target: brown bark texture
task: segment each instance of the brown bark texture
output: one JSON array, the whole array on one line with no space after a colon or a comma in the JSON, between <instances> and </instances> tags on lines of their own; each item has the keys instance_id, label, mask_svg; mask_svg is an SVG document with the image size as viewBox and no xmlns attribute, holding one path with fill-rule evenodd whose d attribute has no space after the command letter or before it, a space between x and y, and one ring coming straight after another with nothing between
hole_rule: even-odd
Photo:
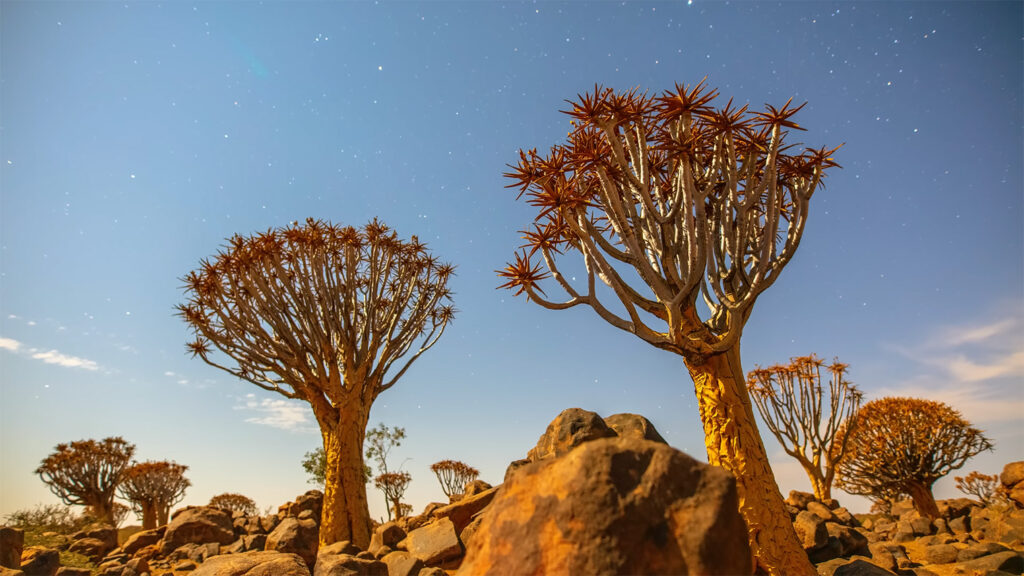
<instances>
[{"instance_id":1,"label":"brown bark texture","mask_svg":"<svg viewBox=\"0 0 1024 576\"><path fill-rule=\"evenodd\" d=\"M694 382L704 431L709 463L725 468L736 476L740 503L740 512L747 524L751 548L758 564L770 574L782 576L797 575L812 575L816 573L797 537L768 460L754 417L750 400L746 392L738 345L724 353L708 357L702 362L687 359L687 366Z\"/></svg>"},{"instance_id":2,"label":"brown bark texture","mask_svg":"<svg viewBox=\"0 0 1024 576\"><path fill-rule=\"evenodd\" d=\"M335 422L331 423L321 419L321 429L325 454L327 459L324 501L319 536L321 547L340 541L348 540L358 547L366 550L370 541L370 520L366 490L363 457L362 451L367 417L362 409L356 408L341 409Z\"/></svg>"},{"instance_id":3,"label":"brown bark texture","mask_svg":"<svg viewBox=\"0 0 1024 576\"><path fill-rule=\"evenodd\" d=\"M941 515L933 495L931 486L932 485L918 480L910 480L903 485L912 499L915 509L922 515L932 520L938 519Z\"/></svg>"}]
</instances>

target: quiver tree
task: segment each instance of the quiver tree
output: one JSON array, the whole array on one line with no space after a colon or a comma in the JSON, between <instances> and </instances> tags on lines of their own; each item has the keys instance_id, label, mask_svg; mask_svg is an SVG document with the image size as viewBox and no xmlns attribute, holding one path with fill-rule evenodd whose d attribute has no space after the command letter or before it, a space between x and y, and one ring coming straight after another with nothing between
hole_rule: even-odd
<instances>
[{"instance_id":1,"label":"quiver tree","mask_svg":"<svg viewBox=\"0 0 1024 576\"><path fill-rule=\"evenodd\" d=\"M395 514L396 519L401 518L404 509L401 500L411 480L411 475L406 472L393 472L379 475L374 480L375 486L384 493L390 509L392 509Z\"/></svg>"},{"instance_id":2,"label":"quiver tree","mask_svg":"<svg viewBox=\"0 0 1024 576\"><path fill-rule=\"evenodd\" d=\"M855 428L850 437L846 457L839 462L837 486L849 493L878 498L900 493L908 494L921 515L933 519L939 518L939 511L932 493L933 484L951 471L960 468L969 459L982 451L992 449L992 444L978 429L974 428L955 410L944 403L914 398L887 397L864 404L854 418Z\"/></svg>"},{"instance_id":3,"label":"quiver tree","mask_svg":"<svg viewBox=\"0 0 1024 576\"><path fill-rule=\"evenodd\" d=\"M91 440L82 440L56 446L54 452L45 458L35 472L65 504L86 506L96 519L114 524L114 499L117 487L133 456L135 447L120 437L108 437L101 441Z\"/></svg>"},{"instance_id":4,"label":"quiver tree","mask_svg":"<svg viewBox=\"0 0 1024 576\"><path fill-rule=\"evenodd\" d=\"M142 528L148 530L167 523L170 509L184 498L185 492L192 483L183 475L189 467L167 461L149 461L141 463L137 463L125 470L122 482L118 487L118 492L121 497L130 502L134 512L142 518Z\"/></svg>"},{"instance_id":5,"label":"quiver tree","mask_svg":"<svg viewBox=\"0 0 1024 576\"><path fill-rule=\"evenodd\" d=\"M362 449L369 410L376 397L396 384L417 358L436 343L455 314L447 285L454 268L437 260L415 236L405 242L377 219L358 229L310 219L303 225L295 224L247 237L235 235L224 249L184 278L187 302L177 307L196 337L187 347L207 363L269 391L309 403L320 426L326 461L323 515L319 532L322 545L346 539L363 548L369 545L369 524Z\"/></svg>"},{"instance_id":6,"label":"quiver tree","mask_svg":"<svg viewBox=\"0 0 1024 576\"><path fill-rule=\"evenodd\" d=\"M571 102L572 127L566 143L553 146L547 155L520 150L519 161L507 175L537 213L532 225L521 233L527 242L500 274L506 281L503 286L552 311L588 305L604 320L654 346L682 356L695 385L710 463L732 470L738 479L741 513L747 522L752 549L763 567L775 574L814 573L792 527L756 426L740 360L740 336L759 294L772 285L797 250L807 217L810 198L833 163L830 149L795 151L786 141L790 129L801 129L790 119L801 107L785 106L752 113L729 102L717 111L708 105L718 95L702 82L691 88L679 85L659 97L599 88ZM571 253L582 259L583 271L564 275L557 263ZM540 285L548 276L568 296L564 299L550 299Z\"/></svg>"},{"instance_id":7,"label":"quiver tree","mask_svg":"<svg viewBox=\"0 0 1024 576\"><path fill-rule=\"evenodd\" d=\"M450 499L455 495L464 493L466 484L476 479L480 472L460 461L444 460L435 463L430 466L430 470L435 473L445 495Z\"/></svg>"},{"instance_id":8,"label":"quiver tree","mask_svg":"<svg viewBox=\"0 0 1024 576\"><path fill-rule=\"evenodd\" d=\"M984 506L988 506L999 500L1005 499L1002 488L999 475L986 475L974 470L965 477L954 477L955 483L957 489L969 496L975 496Z\"/></svg>"},{"instance_id":9,"label":"quiver tree","mask_svg":"<svg viewBox=\"0 0 1024 576\"><path fill-rule=\"evenodd\" d=\"M826 367L825 362L813 354L803 357L792 358L790 364L755 369L748 374L748 390L766 425L788 454L799 462L809 477L815 497L822 501L830 499L837 461L843 459L852 427L841 425L857 411L863 395L845 376L848 365L835 361ZM829 373L827 385L822 385L822 367Z\"/></svg>"},{"instance_id":10,"label":"quiver tree","mask_svg":"<svg viewBox=\"0 0 1024 576\"><path fill-rule=\"evenodd\" d=\"M244 495L235 493L224 493L212 497L209 503L209 506L217 507L232 512L240 512L246 515L254 515L258 512L255 502L250 498Z\"/></svg>"},{"instance_id":11,"label":"quiver tree","mask_svg":"<svg viewBox=\"0 0 1024 576\"><path fill-rule=\"evenodd\" d=\"M381 422L373 428L367 431L365 440L366 444L365 453L367 459L375 462L379 475L386 475L390 473L387 459L392 449L401 445L401 441L406 437L404 427L390 427ZM392 518L393 506L385 493L385 505L389 522ZM366 482L372 477L372 471L367 465L366 474Z\"/></svg>"}]
</instances>

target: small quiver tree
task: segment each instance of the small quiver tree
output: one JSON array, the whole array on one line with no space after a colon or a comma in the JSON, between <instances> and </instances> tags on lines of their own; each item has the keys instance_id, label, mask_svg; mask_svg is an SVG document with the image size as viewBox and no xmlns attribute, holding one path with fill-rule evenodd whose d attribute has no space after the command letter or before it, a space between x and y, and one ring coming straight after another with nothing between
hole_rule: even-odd
<instances>
[{"instance_id":1,"label":"small quiver tree","mask_svg":"<svg viewBox=\"0 0 1024 576\"><path fill-rule=\"evenodd\" d=\"M369 546L370 528L362 448L370 409L378 395L394 386L417 358L436 343L455 314L447 284L455 268L438 261L415 236L405 242L377 219L359 229L308 219L304 226L297 223L252 236L231 238L227 247L184 279L188 301L177 308L196 336L187 348L207 363L266 390L309 403L320 427L326 461L323 511L318 539L324 546L345 539L362 548Z\"/></svg>"},{"instance_id":2,"label":"small quiver tree","mask_svg":"<svg viewBox=\"0 0 1024 576\"><path fill-rule=\"evenodd\" d=\"M985 475L977 471L973 471L965 477L955 477L955 484L957 489L969 496L974 496L985 506L1006 501L1006 497L998 474L992 475Z\"/></svg>"},{"instance_id":3,"label":"small quiver tree","mask_svg":"<svg viewBox=\"0 0 1024 576\"><path fill-rule=\"evenodd\" d=\"M212 497L209 503L209 506L217 507L232 512L240 512L246 515L256 515L258 511L257 507L254 501L250 498L241 494L233 493L224 493Z\"/></svg>"},{"instance_id":4,"label":"small quiver tree","mask_svg":"<svg viewBox=\"0 0 1024 576\"><path fill-rule=\"evenodd\" d=\"M395 513L396 520L402 517L403 506L401 500L411 480L411 475L406 472L395 472L382 474L376 477L374 481L375 486L384 493L390 509Z\"/></svg>"},{"instance_id":5,"label":"small quiver tree","mask_svg":"<svg viewBox=\"0 0 1024 576\"><path fill-rule=\"evenodd\" d=\"M114 524L114 500L117 487L121 481L125 470L130 464L135 447L120 437L108 437L101 441L83 440L57 445L53 453L45 458L35 472L65 504L86 506L93 517L104 522Z\"/></svg>"},{"instance_id":6,"label":"small quiver tree","mask_svg":"<svg viewBox=\"0 0 1024 576\"><path fill-rule=\"evenodd\" d=\"M445 495L450 499L460 494L464 493L466 484L476 479L480 472L460 461L444 460L435 463L430 466L430 470L435 473Z\"/></svg>"},{"instance_id":7,"label":"small quiver tree","mask_svg":"<svg viewBox=\"0 0 1024 576\"><path fill-rule=\"evenodd\" d=\"M835 476L836 464L845 454L852 426L841 426L858 410L863 394L845 376L848 366L837 361L827 366L814 354L803 357L792 358L790 364L755 369L748 374L748 387L751 396L766 425L788 454L799 462L809 477L815 497L823 502L831 498L831 487ZM824 366L830 376L826 386L822 386L822 370Z\"/></svg>"},{"instance_id":8,"label":"small quiver tree","mask_svg":"<svg viewBox=\"0 0 1024 576\"><path fill-rule=\"evenodd\" d=\"M132 509L142 520L143 529L148 530L167 523L171 507L181 501L191 483L184 475L188 467L168 461L149 461L141 463L137 463L126 469L123 480L118 489L120 496L131 503Z\"/></svg>"},{"instance_id":9,"label":"small quiver tree","mask_svg":"<svg viewBox=\"0 0 1024 576\"><path fill-rule=\"evenodd\" d=\"M599 88L571 102L572 127L566 143L553 146L547 155L520 150L519 161L507 175L537 213L532 225L521 232L527 244L500 273L507 288L552 311L588 305L604 320L654 346L682 356L695 386L709 461L736 474L741 513L747 524L752 549L762 567L774 574L814 574L793 528L757 429L740 360L740 337L758 296L774 283L799 246L811 197L833 163L831 149L809 149L795 154L785 141L790 129L802 129L790 119L801 107L766 107L765 112L747 113L747 107L735 108L731 100L719 110L708 105L718 94L702 82L691 88L679 85L658 97ZM582 259L583 270L574 276L564 274L557 263L571 253ZM550 299L539 284L550 276L567 298ZM533 263L539 253L543 264Z\"/></svg>"},{"instance_id":10,"label":"small quiver tree","mask_svg":"<svg viewBox=\"0 0 1024 576\"><path fill-rule=\"evenodd\" d=\"M954 409L944 403L914 398L888 397L868 402L855 415L846 456L838 464L837 486L849 493L877 498L902 493L909 494L919 514L934 520L940 516L932 491L932 487L936 481L964 464L967 460L981 452L992 448L992 444L981 431L973 427Z\"/></svg>"}]
</instances>

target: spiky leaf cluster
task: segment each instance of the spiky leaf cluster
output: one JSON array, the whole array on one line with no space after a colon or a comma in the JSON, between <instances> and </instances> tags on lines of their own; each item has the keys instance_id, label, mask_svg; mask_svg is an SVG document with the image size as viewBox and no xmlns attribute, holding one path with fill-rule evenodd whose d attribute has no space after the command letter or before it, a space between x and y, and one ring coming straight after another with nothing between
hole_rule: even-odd
<instances>
[{"instance_id":1,"label":"spiky leaf cluster","mask_svg":"<svg viewBox=\"0 0 1024 576\"><path fill-rule=\"evenodd\" d=\"M855 427L850 437L846 456L838 465L837 486L848 493L883 498L902 493L911 493L910 486L914 483L929 487L940 478L961 467L968 459L993 446L980 430L971 426L957 411L944 403L916 398L888 397L872 401L862 406L855 417Z\"/></svg>"},{"instance_id":2,"label":"spiky leaf cluster","mask_svg":"<svg viewBox=\"0 0 1024 576\"><path fill-rule=\"evenodd\" d=\"M35 472L65 504L109 508L113 503L116 489L132 459L136 447L120 437L109 437L99 441L90 439L58 444L53 453L45 458Z\"/></svg>"},{"instance_id":3,"label":"spiky leaf cluster","mask_svg":"<svg viewBox=\"0 0 1024 576\"><path fill-rule=\"evenodd\" d=\"M169 461L148 461L137 463L126 469L121 483L118 488L120 496L131 503L133 512L139 515L143 515L143 506L150 505L157 511L166 511L184 498L185 492L192 483L183 475L189 467Z\"/></svg>"},{"instance_id":4,"label":"spiky leaf cluster","mask_svg":"<svg viewBox=\"0 0 1024 576\"><path fill-rule=\"evenodd\" d=\"M798 460L811 477L818 498L826 498L834 478L836 464L845 456L852 427L842 425L856 413L863 396L856 386L845 378L849 366L836 360L828 365L820 358L813 354L808 356L792 358L789 364L755 369L748 374L748 390L765 423L787 453ZM826 385L822 384L822 368L829 373Z\"/></svg>"},{"instance_id":5,"label":"spiky leaf cluster","mask_svg":"<svg viewBox=\"0 0 1024 576\"><path fill-rule=\"evenodd\" d=\"M455 269L431 255L415 236L406 241L376 219L359 229L309 218L303 225L297 223L250 236L235 235L220 252L184 278L187 302L177 308L196 336L188 348L206 362L261 387L313 403L315 412L322 394L334 405L345 395L358 395L370 401L395 383L415 359L438 340L455 313L447 284ZM221 365L213 352L216 348L237 365ZM402 364L395 363L412 350L412 355Z\"/></svg>"},{"instance_id":6,"label":"spiky leaf cluster","mask_svg":"<svg viewBox=\"0 0 1024 576\"><path fill-rule=\"evenodd\" d=\"M404 494L411 480L411 475L406 472L390 472L377 476L374 480L375 486L384 493L387 500L391 503L397 514L401 513L400 501Z\"/></svg>"},{"instance_id":7,"label":"spiky leaf cluster","mask_svg":"<svg viewBox=\"0 0 1024 576\"><path fill-rule=\"evenodd\" d=\"M209 505L233 512L241 512L247 515L255 515L257 512L257 507L254 501L250 498L244 495L236 493L224 493L212 497L209 503Z\"/></svg>"},{"instance_id":8,"label":"spiky leaf cluster","mask_svg":"<svg viewBox=\"0 0 1024 576\"><path fill-rule=\"evenodd\" d=\"M998 474L994 475L986 475L977 471L973 471L965 477L954 477L955 483L957 489L969 496L975 496L984 505L988 505L1006 500L1006 494L1005 494Z\"/></svg>"},{"instance_id":9,"label":"spiky leaf cluster","mask_svg":"<svg viewBox=\"0 0 1024 576\"><path fill-rule=\"evenodd\" d=\"M450 498L457 494L462 494L465 490L465 485L477 478L479 474L478 470L460 461L444 460L435 463L430 466L430 470L435 473L442 487L444 494Z\"/></svg>"},{"instance_id":10,"label":"spiky leaf cluster","mask_svg":"<svg viewBox=\"0 0 1024 576\"><path fill-rule=\"evenodd\" d=\"M681 353L708 354L725 350L735 342L756 296L773 283L798 246L807 215L809 199L831 166L833 149L802 149L786 142L790 129L802 129L791 119L803 106L768 107L756 113L729 102L719 109L711 106L718 94L701 82L691 88L680 84L658 96L599 87L569 103L572 128L565 143L553 146L547 154L521 149L518 162L506 175L537 214L532 225L521 232L526 243L499 275L506 280L502 285L552 310L588 304L606 321L659 347ZM582 255L587 277L580 284L562 275L556 263L558 256L572 251ZM550 276L570 297L564 301L548 301L540 283ZM602 302L595 287L597 278L613 290L620 313ZM712 314L702 321L695 314L697 298L703 298ZM622 271L631 269L640 280L632 286Z\"/></svg>"}]
</instances>

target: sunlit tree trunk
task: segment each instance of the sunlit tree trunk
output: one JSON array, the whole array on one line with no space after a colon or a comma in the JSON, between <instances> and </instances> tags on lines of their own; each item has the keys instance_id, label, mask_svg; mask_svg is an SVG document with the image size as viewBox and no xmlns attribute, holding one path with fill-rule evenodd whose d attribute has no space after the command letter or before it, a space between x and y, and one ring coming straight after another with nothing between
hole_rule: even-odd
<instances>
[{"instance_id":1,"label":"sunlit tree trunk","mask_svg":"<svg viewBox=\"0 0 1024 576\"><path fill-rule=\"evenodd\" d=\"M89 506L90 511L97 521L108 523L112 525L114 524L113 513L113 504L112 499L103 500L97 499Z\"/></svg>"},{"instance_id":2,"label":"sunlit tree trunk","mask_svg":"<svg viewBox=\"0 0 1024 576\"><path fill-rule=\"evenodd\" d=\"M698 360L688 358L686 363L695 384L709 462L732 472L736 476L741 513L747 525L752 551L758 563L773 576L812 575L816 573L797 537L768 460L753 414L752 405L747 393L738 344L724 352Z\"/></svg>"},{"instance_id":3,"label":"sunlit tree trunk","mask_svg":"<svg viewBox=\"0 0 1024 576\"><path fill-rule=\"evenodd\" d=\"M157 528L157 504L153 501L144 501L140 503L143 517L142 522L142 527L145 531Z\"/></svg>"},{"instance_id":4,"label":"sunlit tree trunk","mask_svg":"<svg viewBox=\"0 0 1024 576\"><path fill-rule=\"evenodd\" d=\"M362 453L365 430L368 416L361 407L340 409L334 422L326 422L321 418L321 428L326 459L325 489L322 519L319 534L320 545L326 545L348 539L356 546L365 549L370 543L370 521L366 491L363 454Z\"/></svg>"},{"instance_id":5,"label":"sunlit tree trunk","mask_svg":"<svg viewBox=\"0 0 1024 576\"><path fill-rule=\"evenodd\" d=\"M157 526L162 526L168 524L169 518L170 506L162 504L158 507L157 520Z\"/></svg>"},{"instance_id":6,"label":"sunlit tree trunk","mask_svg":"<svg viewBox=\"0 0 1024 576\"><path fill-rule=\"evenodd\" d=\"M905 483L905 488L908 494L910 495L915 507L922 515L934 520L940 517L940 513L932 492L931 485L915 479L913 479Z\"/></svg>"}]
</instances>

